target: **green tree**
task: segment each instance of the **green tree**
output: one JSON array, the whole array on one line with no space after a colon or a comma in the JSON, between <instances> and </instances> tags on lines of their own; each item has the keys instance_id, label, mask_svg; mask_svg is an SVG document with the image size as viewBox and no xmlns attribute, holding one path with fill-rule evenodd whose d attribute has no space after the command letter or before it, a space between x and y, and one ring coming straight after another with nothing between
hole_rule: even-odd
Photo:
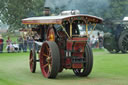
<instances>
[{"instance_id":1,"label":"green tree","mask_svg":"<svg viewBox=\"0 0 128 85\"><path fill-rule=\"evenodd\" d=\"M122 20L123 18L124 17L128 15L128 8L127 10L128 6L128 0L109 0L110 4L108 10L104 10L107 11L103 13L103 17L106 19L118 20Z\"/></svg>"},{"instance_id":2,"label":"green tree","mask_svg":"<svg viewBox=\"0 0 128 85\"><path fill-rule=\"evenodd\" d=\"M44 0L0 0L1 5L0 6L0 14L2 22L7 24L8 26L9 24L9 30L13 30L21 28L23 26L21 22L22 19L27 17L36 16L42 15L43 14L42 10L43 11L44 4Z\"/></svg>"}]
</instances>

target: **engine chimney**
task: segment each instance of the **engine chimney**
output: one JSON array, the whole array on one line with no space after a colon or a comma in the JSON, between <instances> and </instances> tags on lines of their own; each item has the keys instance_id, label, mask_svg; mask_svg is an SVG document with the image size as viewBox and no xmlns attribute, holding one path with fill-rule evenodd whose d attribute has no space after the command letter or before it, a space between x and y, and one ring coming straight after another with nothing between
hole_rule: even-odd
<instances>
[{"instance_id":1,"label":"engine chimney","mask_svg":"<svg viewBox=\"0 0 128 85\"><path fill-rule=\"evenodd\" d=\"M44 7L44 11L43 12L44 16L50 16L50 8L48 7Z\"/></svg>"}]
</instances>

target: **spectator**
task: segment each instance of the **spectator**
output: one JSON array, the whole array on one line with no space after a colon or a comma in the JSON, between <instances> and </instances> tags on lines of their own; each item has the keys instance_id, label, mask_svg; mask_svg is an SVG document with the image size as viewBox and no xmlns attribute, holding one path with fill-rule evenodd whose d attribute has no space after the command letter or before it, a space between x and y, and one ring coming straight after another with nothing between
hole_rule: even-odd
<instances>
[{"instance_id":1,"label":"spectator","mask_svg":"<svg viewBox=\"0 0 128 85\"><path fill-rule=\"evenodd\" d=\"M6 41L7 45L8 44L12 43L12 40L11 42L10 37L8 37L8 39Z\"/></svg>"},{"instance_id":2,"label":"spectator","mask_svg":"<svg viewBox=\"0 0 128 85\"><path fill-rule=\"evenodd\" d=\"M19 44L19 51L20 53L22 49L24 51L23 43L23 39L21 35L17 40Z\"/></svg>"},{"instance_id":3,"label":"spectator","mask_svg":"<svg viewBox=\"0 0 128 85\"><path fill-rule=\"evenodd\" d=\"M0 36L0 53L4 52L3 51L3 46L4 44L3 43L4 41L1 34Z\"/></svg>"},{"instance_id":4,"label":"spectator","mask_svg":"<svg viewBox=\"0 0 128 85\"><path fill-rule=\"evenodd\" d=\"M99 48L98 38L96 38L95 47L95 48Z\"/></svg>"},{"instance_id":5,"label":"spectator","mask_svg":"<svg viewBox=\"0 0 128 85\"><path fill-rule=\"evenodd\" d=\"M35 42L40 40L40 36L36 33L34 36L34 41L34 45L33 45L36 51L38 52L39 48L38 44L36 43Z\"/></svg>"},{"instance_id":6,"label":"spectator","mask_svg":"<svg viewBox=\"0 0 128 85\"><path fill-rule=\"evenodd\" d=\"M88 43L90 46L91 48L91 38L89 34L88 35Z\"/></svg>"},{"instance_id":7,"label":"spectator","mask_svg":"<svg viewBox=\"0 0 128 85\"><path fill-rule=\"evenodd\" d=\"M29 37L28 42L30 52L33 47L33 41L34 41L32 37Z\"/></svg>"},{"instance_id":8,"label":"spectator","mask_svg":"<svg viewBox=\"0 0 128 85\"><path fill-rule=\"evenodd\" d=\"M12 46L13 48L12 44L12 40L11 42L10 37L8 37L8 39L6 41L7 47L6 48L8 53L11 52L12 52Z\"/></svg>"},{"instance_id":9,"label":"spectator","mask_svg":"<svg viewBox=\"0 0 128 85\"><path fill-rule=\"evenodd\" d=\"M23 44L24 48L24 52L27 52L27 39L28 38L24 37Z\"/></svg>"},{"instance_id":10,"label":"spectator","mask_svg":"<svg viewBox=\"0 0 128 85\"><path fill-rule=\"evenodd\" d=\"M14 52L18 52L19 50L19 46L20 45L16 44L16 42L13 43Z\"/></svg>"},{"instance_id":11,"label":"spectator","mask_svg":"<svg viewBox=\"0 0 128 85\"><path fill-rule=\"evenodd\" d=\"M14 52L14 48L12 43L8 44L7 47L8 53L13 52Z\"/></svg>"},{"instance_id":12,"label":"spectator","mask_svg":"<svg viewBox=\"0 0 128 85\"><path fill-rule=\"evenodd\" d=\"M103 38L98 31L98 38L99 42L98 40L99 44L99 45L100 50L103 46Z\"/></svg>"},{"instance_id":13,"label":"spectator","mask_svg":"<svg viewBox=\"0 0 128 85\"><path fill-rule=\"evenodd\" d=\"M90 38L91 47L94 48L95 48L96 44L96 39L94 35L93 35L91 39Z\"/></svg>"}]
</instances>

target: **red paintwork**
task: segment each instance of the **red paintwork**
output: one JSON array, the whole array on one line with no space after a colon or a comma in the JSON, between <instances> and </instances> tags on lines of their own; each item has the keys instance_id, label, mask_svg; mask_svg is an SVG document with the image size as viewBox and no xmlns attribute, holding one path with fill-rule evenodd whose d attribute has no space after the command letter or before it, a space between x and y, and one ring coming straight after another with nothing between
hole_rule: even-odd
<instances>
[{"instance_id":1,"label":"red paintwork","mask_svg":"<svg viewBox=\"0 0 128 85\"><path fill-rule=\"evenodd\" d=\"M69 51L75 51L71 53L67 53L67 56L71 56L67 58L66 59L65 64L65 68L82 68L83 67L83 63L74 63L72 64L71 58L72 56L76 56L82 58L85 50L85 46L88 39L87 37L73 37L72 40L67 40L67 46L66 44L67 48L66 50Z\"/></svg>"},{"instance_id":2,"label":"red paintwork","mask_svg":"<svg viewBox=\"0 0 128 85\"><path fill-rule=\"evenodd\" d=\"M80 48L84 49L81 47L84 47L88 39L87 37L83 38L79 37L75 37L73 38L71 39L73 40L67 40L67 50L75 50L76 51ZM74 46L74 48L72 48L73 43L75 43Z\"/></svg>"},{"instance_id":3,"label":"red paintwork","mask_svg":"<svg viewBox=\"0 0 128 85\"><path fill-rule=\"evenodd\" d=\"M72 64L72 68L82 68L83 66L83 64L75 63L76 64Z\"/></svg>"},{"instance_id":4,"label":"red paintwork","mask_svg":"<svg viewBox=\"0 0 128 85\"><path fill-rule=\"evenodd\" d=\"M71 68L71 58L66 58L65 63L66 63L65 66L68 70L69 69Z\"/></svg>"},{"instance_id":5,"label":"red paintwork","mask_svg":"<svg viewBox=\"0 0 128 85\"><path fill-rule=\"evenodd\" d=\"M85 42L89 39L86 37L73 37L72 40L79 41L85 41Z\"/></svg>"},{"instance_id":6,"label":"red paintwork","mask_svg":"<svg viewBox=\"0 0 128 85\"><path fill-rule=\"evenodd\" d=\"M41 20L22 20L22 23L25 24L50 24L48 23L53 24L61 24L63 22L59 20L43 20L45 21Z\"/></svg>"},{"instance_id":7,"label":"red paintwork","mask_svg":"<svg viewBox=\"0 0 128 85\"><path fill-rule=\"evenodd\" d=\"M65 46L67 46L67 50L72 50L72 48L73 42L71 41L67 41L67 45Z\"/></svg>"},{"instance_id":8,"label":"red paintwork","mask_svg":"<svg viewBox=\"0 0 128 85\"><path fill-rule=\"evenodd\" d=\"M75 51L84 52L84 50L86 42L74 42L74 48L73 48Z\"/></svg>"}]
</instances>

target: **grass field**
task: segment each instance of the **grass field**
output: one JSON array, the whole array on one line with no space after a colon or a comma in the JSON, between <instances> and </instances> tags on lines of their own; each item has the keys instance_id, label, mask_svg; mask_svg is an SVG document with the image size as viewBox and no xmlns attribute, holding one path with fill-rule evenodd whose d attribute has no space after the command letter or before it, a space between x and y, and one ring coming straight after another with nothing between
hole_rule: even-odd
<instances>
[{"instance_id":1,"label":"grass field","mask_svg":"<svg viewBox=\"0 0 128 85\"><path fill-rule=\"evenodd\" d=\"M0 54L0 85L128 85L128 54L111 54L106 51L102 50L93 50L94 58L94 64L93 69L91 73L88 77L79 77L75 76L72 70L64 70L61 74L60 72L56 79L47 79L42 76L40 68L38 63L38 65L37 70L35 74L33 74L29 71L29 67L28 60L29 53L4 53Z\"/></svg>"}]
</instances>

